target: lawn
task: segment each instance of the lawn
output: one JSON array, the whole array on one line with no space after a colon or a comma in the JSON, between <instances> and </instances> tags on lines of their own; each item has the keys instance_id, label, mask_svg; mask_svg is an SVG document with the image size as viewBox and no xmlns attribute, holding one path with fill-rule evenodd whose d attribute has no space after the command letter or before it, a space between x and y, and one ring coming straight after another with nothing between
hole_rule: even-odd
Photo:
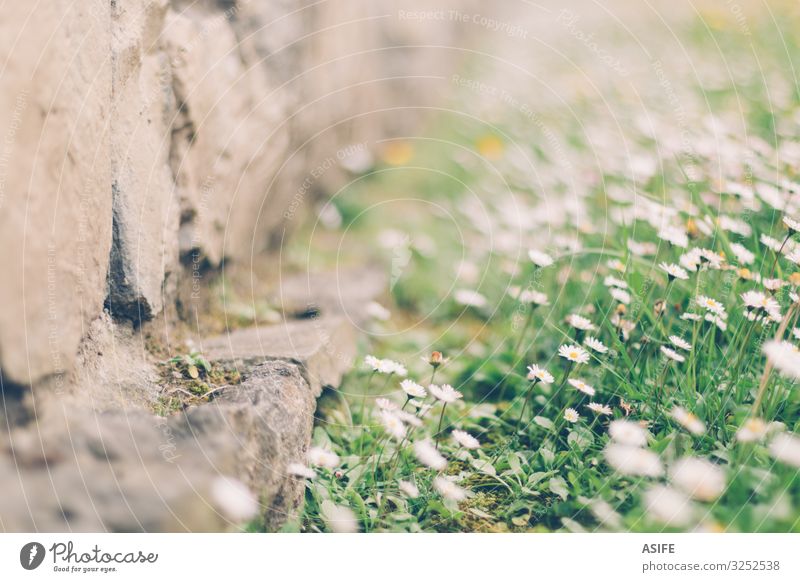
<instances>
[{"instance_id":1,"label":"lawn","mask_svg":"<svg viewBox=\"0 0 800 582\"><path fill-rule=\"evenodd\" d=\"M578 53L574 74L530 75L476 56L451 80L456 90L451 104L433 113L424 133L378 144L383 155L339 192L284 252L298 264L313 256L311 268L374 262L385 267L391 287L384 303L370 306L369 338L352 374L320 401L313 449L290 469L307 484L304 512L285 528L291 531L800 531L800 351L800 222L800 102L791 64L797 61L796 8L778 3L774 13L743 22L730 13L699 13L652 34L655 39L673 34L687 53L642 54L612 29L597 34L597 46L625 61L624 76L594 49ZM543 70L566 70L558 61Z\"/></svg>"}]
</instances>

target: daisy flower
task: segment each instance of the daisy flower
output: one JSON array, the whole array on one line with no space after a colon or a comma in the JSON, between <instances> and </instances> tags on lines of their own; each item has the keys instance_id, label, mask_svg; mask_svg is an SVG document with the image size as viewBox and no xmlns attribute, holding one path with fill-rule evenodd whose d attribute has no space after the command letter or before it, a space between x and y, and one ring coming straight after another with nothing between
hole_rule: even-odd
<instances>
[{"instance_id":1,"label":"daisy flower","mask_svg":"<svg viewBox=\"0 0 800 582\"><path fill-rule=\"evenodd\" d=\"M590 358L588 353L584 349L577 345L571 345L565 344L559 347L558 354L561 357L578 364L584 364L588 362Z\"/></svg>"},{"instance_id":2,"label":"daisy flower","mask_svg":"<svg viewBox=\"0 0 800 582\"><path fill-rule=\"evenodd\" d=\"M704 318L705 321L715 324L719 329L723 332L727 330L727 325L726 321L727 317L727 313L723 313L719 316L712 313L707 313Z\"/></svg>"},{"instance_id":3,"label":"daisy flower","mask_svg":"<svg viewBox=\"0 0 800 582\"><path fill-rule=\"evenodd\" d=\"M761 234L759 239L761 243L777 253L780 251L783 245L782 241L779 241L765 234Z\"/></svg>"},{"instance_id":4,"label":"daisy flower","mask_svg":"<svg viewBox=\"0 0 800 582\"><path fill-rule=\"evenodd\" d=\"M575 423L579 421L580 416L576 410L572 408L567 408L564 412L563 416L566 421L571 423Z\"/></svg>"},{"instance_id":5,"label":"daisy flower","mask_svg":"<svg viewBox=\"0 0 800 582\"><path fill-rule=\"evenodd\" d=\"M538 381L547 384L552 384L554 381L554 377L546 369L542 368L535 364L527 366L528 372L527 379L531 381Z\"/></svg>"},{"instance_id":6,"label":"daisy flower","mask_svg":"<svg viewBox=\"0 0 800 582\"><path fill-rule=\"evenodd\" d=\"M467 432L457 429L452 431L452 437L457 443L465 448L470 449L476 449L480 447L480 444L478 440Z\"/></svg>"},{"instance_id":7,"label":"daisy flower","mask_svg":"<svg viewBox=\"0 0 800 582\"><path fill-rule=\"evenodd\" d=\"M639 256L652 256L656 254L658 249L657 244L650 242L638 242L632 239L628 239L627 245L632 254Z\"/></svg>"},{"instance_id":8,"label":"daisy flower","mask_svg":"<svg viewBox=\"0 0 800 582\"><path fill-rule=\"evenodd\" d=\"M385 410L395 410L399 407L395 403L391 401L386 398L377 398L375 402L378 408Z\"/></svg>"},{"instance_id":9,"label":"daisy flower","mask_svg":"<svg viewBox=\"0 0 800 582\"><path fill-rule=\"evenodd\" d=\"M437 492L446 499L454 501L461 501L467 498L467 491L457 485L451 480L444 476L438 476L433 480L433 485Z\"/></svg>"},{"instance_id":10,"label":"daisy flower","mask_svg":"<svg viewBox=\"0 0 800 582\"><path fill-rule=\"evenodd\" d=\"M373 301L368 304L366 308L366 313L371 317L377 320L382 321L388 321L391 317L391 312L379 303Z\"/></svg>"},{"instance_id":11,"label":"daisy flower","mask_svg":"<svg viewBox=\"0 0 800 582\"><path fill-rule=\"evenodd\" d=\"M780 311L780 304L773 297L769 296L762 292L758 291L747 291L741 295L743 301L746 307L752 308L757 310L761 310L767 314L771 319L779 321L782 317Z\"/></svg>"},{"instance_id":12,"label":"daisy flower","mask_svg":"<svg viewBox=\"0 0 800 582\"><path fill-rule=\"evenodd\" d=\"M604 285L608 287L616 287L622 289L627 289L628 285L625 281L610 275L605 277L604 281Z\"/></svg>"},{"instance_id":13,"label":"daisy flower","mask_svg":"<svg viewBox=\"0 0 800 582\"><path fill-rule=\"evenodd\" d=\"M590 385L580 379L576 379L570 378L568 381L570 385L580 391L590 396L594 396L596 392L594 388Z\"/></svg>"},{"instance_id":14,"label":"daisy flower","mask_svg":"<svg viewBox=\"0 0 800 582\"><path fill-rule=\"evenodd\" d=\"M708 311L717 315L720 315L726 311L723 304L716 300L703 295L699 295L696 299L696 304L701 307L706 309Z\"/></svg>"},{"instance_id":15,"label":"daisy flower","mask_svg":"<svg viewBox=\"0 0 800 582\"><path fill-rule=\"evenodd\" d=\"M618 302L626 305L630 304L631 300L631 295L626 291L622 289L616 288L611 288L609 291L610 295Z\"/></svg>"},{"instance_id":16,"label":"daisy flower","mask_svg":"<svg viewBox=\"0 0 800 582\"><path fill-rule=\"evenodd\" d=\"M418 409L420 418L424 417L433 407L433 405L418 399L413 399L409 401L411 405Z\"/></svg>"},{"instance_id":17,"label":"daisy flower","mask_svg":"<svg viewBox=\"0 0 800 582\"><path fill-rule=\"evenodd\" d=\"M316 475L314 470L301 463L294 462L288 464L286 469L288 474L294 476L309 479L313 479Z\"/></svg>"},{"instance_id":18,"label":"daisy flower","mask_svg":"<svg viewBox=\"0 0 800 582\"><path fill-rule=\"evenodd\" d=\"M455 402L463 397L462 393L456 390L450 384L444 384L440 386L431 384L428 389L431 394L437 399L445 403L451 403Z\"/></svg>"},{"instance_id":19,"label":"daisy flower","mask_svg":"<svg viewBox=\"0 0 800 582\"><path fill-rule=\"evenodd\" d=\"M675 335L670 335L669 339L672 344L678 348L689 352L692 348L692 344L688 342L679 336Z\"/></svg>"},{"instance_id":20,"label":"daisy flower","mask_svg":"<svg viewBox=\"0 0 800 582\"><path fill-rule=\"evenodd\" d=\"M322 517L332 533L357 533L359 530L357 518L352 510L346 507L334 505L327 505L323 504Z\"/></svg>"},{"instance_id":21,"label":"daisy flower","mask_svg":"<svg viewBox=\"0 0 800 582\"><path fill-rule=\"evenodd\" d=\"M800 221L795 220L795 219L785 215L783 217L783 222L792 235L800 232Z\"/></svg>"},{"instance_id":22,"label":"daisy flower","mask_svg":"<svg viewBox=\"0 0 800 582\"><path fill-rule=\"evenodd\" d=\"M416 415L406 411L402 410L397 410L392 413L399 418L404 424L416 427L422 427L422 422L421 418Z\"/></svg>"},{"instance_id":23,"label":"daisy flower","mask_svg":"<svg viewBox=\"0 0 800 582\"><path fill-rule=\"evenodd\" d=\"M388 410L382 410L380 414L380 419L381 423L388 434L398 440L402 440L407 435L407 430L401 419L394 413Z\"/></svg>"},{"instance_id":24,"label":"daisy flower","mask_svg":"<svg viewBox=\"0 0 800 582\"><path fill-rule=\"evenodd\" d=\"M400 383L401 389L406 393L409 398L426 398L427 393L424 387L417 383L409 379L405 379Z\"/></svg>"},{"instance_id":25,"label":"daisy flower","mask_svg":"<svg viewBox=\"0 0 800 582\"><path fill-rule=\"evenodd\" d=\"M406 496L412 499L417 498L420 492L417 486L413 483L405 480L398 481L398 487L401 492Z\"/></svg>"},{"instance_id":26,"label":"daisy flower","mask_svg":"<svg viewBox=\"0 0 800 582\"><path fill-rule=\"evenodd\" d=\"M311 447L307 453L307 459L310 464L331 469L336 467L339 463L339 457L337 454L322 447L314 446L316 447Z\"/></svg>"},{"instance_id":27,"label":"daisy flower","mask_svg":"<svg viewBox=\"0 0 800 582\"><path fill-rule=\"evenodd\" d=\"M749 265L755 262L755 254L750 251L740 243L734 243L736 242L730 244L731 251L732 251L738 263L745 265Z\"/></svg>"},{"instance_id":28,"label":"daisy flower","mask_svg":"<svg viewBox=\"0 0 800 582\"><path fill-rule=\"evenodd\" d=\"M444 470L447 465L446 459L441 455L433 444L428 440L420 440L415 442L414 441L413 449L415 455L420 462L430 468L439 471Z\"/></svg>"},{"instance_id":29,"label":"daisy flower","mask_svg":"<svg viewBox=\"0 0 800 582\"><path fill-rule=\"evenodd\" d=\"M665 346L661 346L660 351L668 358L674 361L681 363L685 361L685 357L674 350Z\"/></svg>"},{"instance_id":30,"label":"daisy flower","mask_svg":"<svg viewBox=\"0 0 800 582\"><path fill-rule=\"evenodd\" d=\"M771 291L775 291L783 287L787 283L781 279L777 278L772 279L763 279L762 284L766 289Z\"/></svg>"},{"instance_id":31,"label":"daisy flower","mask_svg":"<svg viewBox=\"0 0 800 582\"><path fill-rule=\"evenodd\" d=\"M684 248L688 246L688 237L686 231L682 228L671 226L666 226L659 231L657 235L658 237L675 246Z\"/></svg>"},{"instance_id":32,"label":"daisy flower","mask_svg":"<svg viewBox=\"0 0 800 582\"><path fill-rule=\"evenodd\" d=\"M736 440L743 443L748 443L760 441L767 434L767 425L761 418L748 418L736 433Z\"/></svg>"},{"instance_id":33,"label":"daisy flower","mask_svg":"<svg viewBox=\"0 0 800 582\"><path fill-rule=\"evenodd\" d=\"M599 340L595 338L590 336L584 340L584 344L594 351L603 354L608 352L608 348Z\"/></svg>"},{"instance_id":34,"label":"daisy flower","mask_svg":"<svg viewBox=\"0 0 800 582\"><path fill-rule=\"evenodd\" d=\"M533 249L528 250L528 255L531 261L536 265L541 268L547 267L553 264L554 260L549 254Z\"/></svg>"},{"instance_id":35,"label":"daisy flower","mask_svg":"<svg viewBox=\"0 0 800 582\"><path fill-rule=\"evenodd\" d=\"M624 272L626 268L624 263L618 259L611 259L607 262L607 266L611 269L620 272Z\"/></svg>"},{"instance_id":36,"label":"daisy flower","mask_svg":"<svg viewBox=\"0 0 800 582\"><path fill-rule=\"evenodd\" d=\"M240 480L217 476L211 484L211 494L215 503L226 516L233 521L240 523L250 520L258 514L259 504L249 489Z\"/></svg>"},{"instance_id":37,"label":"daisy flower","mask_svg":"<svg viewBox=\"0 0 800 582\"><path fill-rule=\"evenodd\" d=\"M364 359L365 365L374 372L378 372L381 366L382 360L372 355L367 355Z\"/></svg>"},{"instance_id":38,"label":"daisy flower","mask_svg":"<svg viewBox=\"0 0 800 582\"><path fill-rule=\"evenodd\" d=\"M596 414L610 416L613 412L609 406L594 402L590 402L586 407Z\"/></svg>"},{"instance_id":39,"label":"daisy flower","mask_svg":"<svg viewBox=\"0 0 800 582\"><path fill-rule=\"evenodd\" d=\"M800 469L800 437L788 434L778 434L771 442L768 448L769 452L775 459Z\"/></svg>"},{"instance_id":40,"label":"daisy flower","mask_svg":"<svg viewBox=\"0 0 800 582\"><path fill-rule=\"evenodd\" d=\"M695 507L691 500L684 494L671 487L660 485L655 485L647 490L643 497L644 506L649 517L669 527L678 528L685 528L691 525L695 519Z\"/></svg>"},{"instance_id":41,"label":"daisy flower","mask_svg":"<svg viewBox=\"0 0 800 582\"><path fill-rule=\"evenodd\" d=\"M752 229L748 223L733 217L725 215L721 215L718 220L718 224L722 229L744 237L750 237L752 234Z\"/></svg>"},{"instance_id":42,"label":"daisy flower","mask_svg":"<svg viewBox=\"0 0 800 582\"><path fill-rule=\"evenodd\" d=\"M533 290L525 289L518 294L517 298L520 302L538 306L545 306L550 304L546 294Z\"/></svg>"},{"instance_id":43,"label":"daisy flower","mask_svg":"<svg viewBox=\"0 0 800 582\"><path fill-rule=\"evenodd\" d=\"M724 257L718 253L712 250L704 248L700 248L699 251L699 255L703 263L707 264L710 268L715 269L721 269L722 265L724 261Z\"/></svg>"},{"instance_id":44,"label":"daisy flower","mask_svg":"<svg viewBox=\"0 0 800 582\"><path fill-rule=\"evenodd\" d=\"M702 258L699 249L693 248L679 257L679 262L682 267L690 271L697 271L700 267L702 263Z\"/></svg>"},{"instance_id":45,"label":"daisy flower","mask_svg":"<svg viewBox=\"0 0 800 582\"><path fill-rule=\"evenodd\" d=\"M448 363L449 359L443 356L442 352L438 351L433 351L428 358L422 357L421 359L427 363L436 370L439 367Z\"/></svg>"},{"instance_id":46,"label":"daisy flower","mask_svg":"<svg viewBox=\"0 0 800 582\"><path fill-rule=\"evenodd\" d=\"M726 481L724 471L718 466L707 460L695 457L687 457L677 461L670 469L669 476L674 485L692 497L701 501L710 502L715 500L722 495L726 487Z\"/></svg>"},{"instance_id":47,"label":"daisy flower","mask_svg":"<svg viewBox=\"0 0 800 582\"><path fill-rule=\"evenodd\" d=\"M681 266L674 264L668 264L661 262L660 267L663 271L667 273L669 279L672 280L676 279L687 280L689 276L686 270L684 270Z\"/></svg>"},{"instance_id":48,"label":"daisy flower","mask_svg":"<svg viewBox=\"0 0 800 582\"><path fill-rule=\"evenodd\" d=\"M611 322L618 330L621 333L623 341L628 341L630 337L630 333L636 328L636 323L630 320L624 319L619 316L616 312L611 318Z\"/></svg>"},{"instance_id":49,"label":"daisy flower","mask_svg":"<svg viewBox=\"0 0 800 582\"><path fill-rule=\"evenodd\" d=\"M634 446L612 443L607 446L604 453L607 462L617 471L626 475L648 477L660 477L663 473L663 467L661 462L659 456L651 451Z\"/></svg>"},{"instance_id":50,"label":"daisy flower","mask_svg":"<svg viewBox=\"0 0 800 582\"><path fill-rule=\"evenodd\" d=\"M407 370L403 365L395 361L387 359L380 359L373 356L370 355L366 356L364 361L367 367L371 369L374 372L390 375L391 374L396 374L401 377L407 375Z\"/></svg>"},{"instance_id":51,"label":"daisy flower","mask_svg":"<svg viewBox=\"0 0 800 582\"><path fill-rule=\"evenodd\" d=\"M648 433L642 426L637 423L627 420L615 420L610 423L608 431L610 436L615 442L628 446L644 447L647 443Z\"/></svg>"},{"instance_id":52,"label":"daisy flower","mask_svg":"<svg viewBox=\"0 0 800 582\"><path fill-rule=\"evenodd\" d=\"M570 314L566 319L567 323L574 328L581 331L589 331L594 329L595 327L589 319L579 315L575 314Z\"/></svg>"},{"instance_id":53,"label":"daisy flower","mask_svg":"<svg viewBox=\"0 0 800 582\"><path fill-rule=\"evenodd\" d=\"M465 289L459 289L454 292L454 300L459 304L469 307L482 308L488 305L488 299L483 295L477 291Z\"/></svg>"},{"instance_id":54,"label":"daisy flower","mask_svg":"<svg viewBox=\"0 0 800 582\"><path fill-rule=\"evenodd\" d=\"M795 345L785 341L771 340L764 344L762 349L768 359L779 372L785 376L800 380L800 351Z\"/></svg>"},{"instance_id":55,"label":"daisy flower","mask_svg":"<svg viewBox=\"0 0 800 582\"><path fill-rule=\"evenodd\" d=\"M689 432L698 436L704 434L706 430L705 423L692 413L681 407L677 406L671 412L671 417Z\"/></svg>"}]
</instances>

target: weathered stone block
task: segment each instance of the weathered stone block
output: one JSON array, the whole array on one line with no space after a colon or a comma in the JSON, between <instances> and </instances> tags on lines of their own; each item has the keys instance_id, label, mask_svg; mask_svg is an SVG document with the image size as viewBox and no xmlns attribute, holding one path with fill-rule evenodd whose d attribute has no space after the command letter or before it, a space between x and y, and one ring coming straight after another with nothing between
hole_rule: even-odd
<instances>
[{"instance_id":1,"label":"weathered stone block","mask_svg":"<svg viewBox=\"0 0 800 582\"><path fill-rule=\"evenodd\" d=\"M107 304L116 318L129 319L137 323L148 320L161 311L164 303L162 287L167 274L177 266L179 208L174 195L174 183L169 161L173 122L176 110L172 86L172 75L161 37L168 0L130 0L113 4L111 66L112 72L111 147L113 214L114 225Z\"/></svg>"},{"instance_id":2,"label":"weathered stone block","mask_svg":"<svg viewBox=\"0 0 800 582\"><path fill-rule=\"evenodd\" d=\"M108 63L111 42L109 4L106 0L88 0L79 3L57 0L44 3L15 2L3 6L0 21L0 62L5 63L0 83L0 244L4 277L0 292L0 369L6 380L28 385L49 374L62 375L71 365L86 325L97 316L103 305L112 228L110 187L109 128L111 77Z\"/></svg>"}]
</instances>

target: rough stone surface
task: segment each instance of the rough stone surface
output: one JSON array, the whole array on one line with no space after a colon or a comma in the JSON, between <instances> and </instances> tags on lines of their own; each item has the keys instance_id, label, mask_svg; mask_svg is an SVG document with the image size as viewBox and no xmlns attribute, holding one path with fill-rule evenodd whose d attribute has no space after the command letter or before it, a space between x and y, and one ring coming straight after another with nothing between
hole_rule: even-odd
<instances>
[{"instance_id":1,"label":"rough stone surface","mask_svg":"<svg viewBox=\"0 0 800 582\"><path fill-rule=\"evenodd\" d=\"M362 326L368 317L367 306L382 295L387 288L388 282L386 274L381 269L369 267L341 269L334 272L312 272L282 276L275 289L270 294L271 302L285 314L298 317L312 313L320 313L324 315L340 314L356 326Z\"/></svg>"},{"instance_id":2,"label":"rough stone surface","mask_svg":"<svg viewBox=\"0 0 800 582\"><path fill-rule=\"evenodd\" d=\"M107 304L115 316L135 321L148 320L163 309L162 284L177 262L177 237L179 210L174 193L174 182L169 160L172 130L176 109L170 65L161 36L168 7L168 0L129 0L112 4L112 50L111 54L112 88L110 152L113 176L111 191L113 202L113 243L111 255Z\"/></svg>"},{"instance_id":3,"label":"rough stone surface","mask_svg":"<svg viewBox=\"0 0 800 582\"><path fill-rule=\"evenodd\" d=\"M175 433L179 438L196 440L210 456L230 454L217 444L227 439L235 444L235 452L231 461L236 468L235 475L250 487L260 499L269 501L263 506L263 517L266 528L272 530L279 528L287 519L295 514L303 499L304 481L289 475L286 470L287 463L303 462L310 443L316 405L316 395L297 365L281 361L271 361L254 368L243 383L226 390L212 404L191 409L175 426Z\"/></svg>"},{"instance_id":4,"label":"rough stone surface","mask_svg":"<svg viewBox=\"0 0 800 582\"><path fill-rule=\"evenodd\" d=\"M268 360L279 360L299 364L303 373L315 396L319 395L323 386L336 386L344 372L352 365L355 354L355 330L343 316L330 316L297 321L290 321L277 325L236 330L223 335L205 340L202 344L202 351L211 361L231 362L243 368Z\"/></svg>"},{"instance_id":5,"label":"rough stone surface","mask_svg":"<svg viewBox=\"0 0 800 582\"><path fill-rule=\"evenodd\" d=\"M0 265L8 276L0 291L0 368L6 381L29 386L51 375L66 375L76 361L78 344L105 305L116 320L143 325L175 304L179 287L227 261L246 263L258 252L280 243L299 222L298 217L316 208L321 197L348 176L339 163L347 147L379 148L380 138L408 132L437 97L459 59L460 51L425 46L432 37L445 47L467 31L455 21L422 22L401 17L394 1L315 3L300 7L289 0L250 2L231 0L127 0L123 2L56 0L44 3L14 3L2 11L0 54L4 66L0 89L0 132L5 133L0 160ZM406 11L425 7L423 0L413 0L400 7ZM447 1L464 11L472 2Z\"/></svg>"},{"instance_id":6,"label":"rough stone surface","mask_svg":"<svg viewBox=\"0 0 800 582\"><path fill-rule=\"evenodd\" d=\"M169 12L163 35L172 66L173 86L179 109L173 128L171 163L177 186L181 209L180 245L183 253L198 249L213 264L218 264L224 256L235 258L249 257L254 237L254 219L262 202L262 195L276 169L288 143L288 132L279 126L285 108L280 93L275 93L257 56L248 43L240 43L229 21L205 3L193 4Z\"/></svg>"},{"instance_id":7,"label":"rough stone surface","mask_svg":"<svg viewBox=\"0 0 800 582\"><path fill-rule=\"evenodd\" d=\"M44 3L16 2L3 6L0 22L0 141L0 265L4 274L0 293L0 369L5 380L28 385L48 374L60 375L70 368L86 325L102 311L111 237L111 176L108 127L111 81L108 57L110 51L109 4L106 0L88 0L79 3L57 0Z\"/></svg>"},{"instance_id":8,"label":"rough stone surface","mask_svg":"<svg viewBox=\"0 0 800 582\"><path fill-rule=\"evenodd\" d=\"M213 494L218 479L239 480L249 487L267 529L276 529L297 511L303 497L304 483L286 472L287 463L303 460L309 445L316 404L315 394L296 364L274 360L253 368L241 384L225 388L212 403L192 408L166 419L138 411L95 413L75 408L61 408L55 403L44 408L38 424L19 427L0 438L0 480L5 488L0 500L0 531L214 531L242 526L228 511L226 502Z\"/></svg>"}]
</instances>

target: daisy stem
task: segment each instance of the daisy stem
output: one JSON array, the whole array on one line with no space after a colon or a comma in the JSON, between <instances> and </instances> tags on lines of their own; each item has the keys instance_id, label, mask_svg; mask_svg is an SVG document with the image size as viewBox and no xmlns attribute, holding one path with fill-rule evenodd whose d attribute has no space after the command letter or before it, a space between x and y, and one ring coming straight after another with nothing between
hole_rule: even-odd
<instances>
[{"instance_id":1,"label":"daisy stem","mask_svg":"<svg viewBox=\"0 0 800 582\"><path fill-rule=\"evenodd\" d=\"M791 237L793 232L790 230L784 240L777 252L775 253L775 257L772 266L770 270L770 277L768 278L773 278L779 257L783 250L785 246Z\"/></svg>"},{"instance_id":2,"label":"daisy stem","mask_svg":"<svg viewBox=\"0 0 800 582\"><path fill-rule=\"evenodd\" d=\"M757 416L767 389L773 365L768 359L759 385L759 388L751 410L751 416ZM791 318L796 310L798 303L793 303L790 307L786 315L782 321L775 335L775 340L780 341L782 338Z\"/></svg>"},{"instance_id":3,"label":"daisy stem","mask_svg":"<svg viewBox=\"0 0 800 582\"><path fill-rule=\"evenodd\" d=\"M752 322L748 329L743 338L742 343L739 349L739 352L736 364L734 368L735 372L735 376L734 377L738 378L739 376L741 366L743 362L745 353L747 352L747 348L749 340L755 327L754 321Z\"/></svg>"},{"instance_id":4,"label":"daisy stem","mask_svg":"<svg viewBox=\"0 0 800 582\"><path fill-rule=\"evenodd\" d=\"M522 409L517 423L518 425L521 424L526 408L530 399L531 394L536 383L535 379L529 386L524 400Z\"/></svg>"},{"instance_id":5,"label":"daisy stem","mask_svg":"<svg viewBox=\"0 0 800 582\"><path fill-rule=\"evenodd\" d=\"M665 363L664 369L656 386L656 397L655 418L659 420L662 415L661 407L665 390L666 379L670 366L670 360Z\"/></svg>"},{"instance_id":6,"label":"daisy stem","mask_svg":"<svg viewBox=\"0 0 800 582\"><path fill-rule=\"evenodd\" d=\"M527 331L532 321L534 310L533 306L529 306L528 314L527 314L525 322L523 326L512 351L512 366L516 366L518 351L527 333Z\"/></svg>"},{"instance_id":7,"label":"daisy stem","mask_svg":"<svg viewBox=\"0 0 800 582\"><path fill-rule=\"evenodd\" d=\"M763 399L773 366L771 362L768 360L765 366L764 372L763 372L756 398L751 409L751 416L756 416L761 406L761 403Z\"/></svg>"},{"instance_id":8,"label":"daisy stem","mask_svg":"<svg viewBox=\"0 0 800 582\"><path fill-rule=\"evenodd\" d=\"M441 436L441 432L443 420L447 403L443 401L443 404L438 423L437 431L435 437L436 444L436 448L438 451L439 444L439 440Z\"/></svg>"},{"instance_id":9,"label":"daisy stem","mask_svg":"<svg viewBox=\"0 0 800 582\"><path fill-rule=\"evenodd\" d=\"M373 379L376 373L374 370L370 375L363 393L362 398L360 414L360 420L362 424L364 424L366 408L366 402L370 387Z\"/></svg>"},{"instance_id":10,"label":"daisy stem","mask_svg":"<svg viewBox=\"0 0 800 582\"><path fill-rule=\"evenodd\" d=\"M565 386L569 378L570 373L573 367L574 363L570 361L565 369L563 377L558 387L554 393L553 396L558 407L561 408L562 404L562 393Z\"/></svg>"}]
</instances>

